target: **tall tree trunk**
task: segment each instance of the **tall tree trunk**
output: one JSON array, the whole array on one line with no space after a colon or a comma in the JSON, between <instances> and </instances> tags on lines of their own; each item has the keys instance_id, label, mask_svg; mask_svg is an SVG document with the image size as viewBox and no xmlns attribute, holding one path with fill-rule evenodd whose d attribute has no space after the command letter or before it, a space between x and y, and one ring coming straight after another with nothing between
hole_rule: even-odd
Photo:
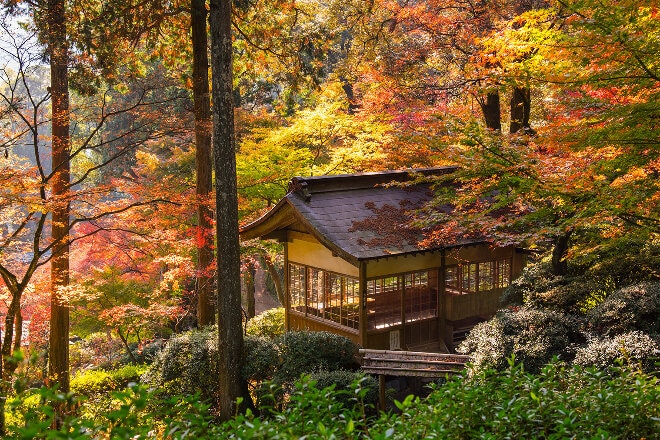
<instances>
[{"instance_id":1,"label":"tall tree trunk","mask_svg":"<svg viewBox=\"0 0 660 440\"><path fill-rule=\"evenodd\" d=\"M51 197L53 201L52 216L52 239L54 243L51 265L51 311L49 345L49 379L58 384L60 392L68 392L69 388L69 308L61 296L61 289L69 285L69 247L68 240L70 207L68 194L70 181L70 167L69 158L70 152L68 72L68 50L64 0L49 0L48 5L49 40L48 45L50 58L52 109L52 160L53 172Z\"/></svg>"},{"instance_id":2,"label":"tall tree trunk","mask_svg":"<svg viewBox=\"0 0 660 440\"><path fill-rule=\"evenodd\" d=\"M256 314L255 308L256 274L256 259L250 258L247 265L246 269L247 269L244 275L246 291L246 313L248 319L253 318Z\"/></svg>"},{"instance_id":3,"label":"tall tree trunk","mask_svg":"<svg viewBox=\"0 0 660 440\"><path fill-rule=\"evenodd\" d=\"M193 60L193 89L196 151L196 192L198 200L196 242L198 259L197 266L196 292L197 296L197 319L199 328L214 323L214 313L212 301L213 287L213 275L211 267L213 260L213 238L212 223L213 213L207 204L212 190L212 167L211 143L212 127L210 111L210 97L208 71L208 45L206 19L207 13L205 0L191 0L191 17Z\"/></svg>"},{"instance_id":4,"label":"tall tree trunk","mask_svg":"<svg viewBox=\"0 0 660 440\"><path fill-rule=\"evenodd\" d=\"M500 99L499 93L495 90L494 92L490 92L483 98L479 100L479 101L487 128L495 130L501 130L501 122Z\"/></svg>"},{"instance_id":5,"label":"tall tree trunk","mask_svg":"<svg viewBox=\"0 0 660 440\"><path fill-rule=\"evenodd\" d=\"M283 308L285 304L285 296L283 283L279 273L277 269L272 261L269 256L265 255L264 259L267 269L273 281L278 299Z\"/></svg>"},{"instance_id":6,"label":"tall tree trunk","mask_svg":"<svg viewBox=\"0 0 660 440\"><path fill-rule=\"evenodd\" d=\"M17 316L20 316L20 298L22 294L21 287L10 281L16 281L3 278L4 282L9 286L11 285L14 289L10 288L12 299L8 308L5 320L5 331L3 335L0 352L0 439L6 434L6 425L5 414L6 400L10 393L11 389L11 376L18 366L16 362L11 358L12 340L14 336L15 320L18 321ZM16 341L12 346L16 347Z\"/></svg>"},{"instance_id":7,"label":"tall tree trunk","mask_svg":"<svg viewBox=\"0 0 660 440\"><path fill-rule=\"evenodd\" d=\"M514 87L510 102L510 133L515 133L522 129L526 132L530 130L529 117L530 119L531 99L530 89L527 87Z\"/></svg>"},{"instance_id":8,"label":"tall tree trunk","mask_svg":"<svg viewBox=\"0 0 660 440\"><path fill-rule=\"evenodd\" d=\"M566 258L568 250L568 246L573 230L570 229L555 239L552 255L552 267L554 275L566 275L568 271L568 266Z\"/></svg>"},{"instance_id":9,"label":"tall tree trunk","mask_svg":"<svg viewBox=\"0 0 660 440\"><path fill-rule=\"evenodd\" d=\"M219 364L219 393L218 400L221 420L229 420L235 413L237 400L248 389L241 379L243 339L241 321L240 250L238 230L238 221L233 97L231 13L232 5L230 0L210 0L210 26L211 34L213 113L213 143L214 167L216 178L216 200L217 268L218 272L217 293L217 309Z\"/></svg>"},{"instance_id":10,"label":"tall tree trunk","mask_svg":"<svg viewBox=\"0 0 660 440\"><path fill-rule=\"evenodd\" d=\"M20 311L20 307L17 313L14 325L15 331L14 346L13 348L15 352L21 349L21 345L23 333L23 318L21 310Z\"/></svg>"}]
</instances>

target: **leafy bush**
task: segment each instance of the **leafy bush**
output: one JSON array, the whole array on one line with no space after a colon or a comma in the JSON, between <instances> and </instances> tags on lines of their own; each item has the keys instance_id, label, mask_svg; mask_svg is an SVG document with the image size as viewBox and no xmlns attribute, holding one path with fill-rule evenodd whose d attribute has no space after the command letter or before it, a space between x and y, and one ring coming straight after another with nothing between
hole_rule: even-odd
<instances>
[{"instance_id":1,"label":"leafy bush","mask_svg":"<svg viewBox=\"0 0 660 440\"><path fill-rule=\"evenodd\" d=\"M609 336L617 335L637 330L650 334L660 335L660 282L646 282L620 289L611 294L600 304L589 312L587 316L591 326L598 334Z\"/></svg>"},{"instance_id":2,"label":"leafy bush","mask_svg":"<svg viewBox=\"0 0 660 440\"><path fill-rule=\"evenodd\" d=\"M647 234L640 231L636 235L629 234L603 241L599 231L583 230L573 237L574 241L568 274L560 276L553 274L549 256L528 265L521 274L504 293L502 300L502 305L526 305L537 308L546 308L576 314L586 313L618 289L641 283L657 281L660 270L660 236ZM598 246L594 246L594 241L598 242ZM635 329L629 328L623 332Z\"/></svg>"},{"instance_id":3,"label":"leafy bush","mask_svg":"<svg viewBox=\"0 0 660 440\"><path fill-rule=\"evenodd\" d=\"M613 237L604 241L600 233L591 240L577 246L573 251L573 257L570 263L572 273L585 279L611 279L615 289L657 279L660 271L660 235L651 233L637 228L634 234L625 234L619 237ZM598 242L598 246L594 246L594 242Z\"/></svg>"},{"instance_id":4,"label":"leafy bush","mask_svg":"<svg viewBox=\"0 0 660 440\"><path fill-rule=\"evenodd\" d=\"M282 391L289 391L293 383L302 375L324 370L351 369L354 365L358 348L354 343L343 337L329 333L319 332L298 332L285 334L274 340L263 337L247 336L244 340L244 358L242 374L244 379L248 380L258 400L268 391L261 386L267 381L271 381ZM165 347L143 376L143 382L162 388L170 395L183 394L188 395L199 394L204 401L212 402L217 392L217 328L211 327L200 330L193 330L171 338Z\"/></svg>"},{"instance_id":5,"label":"leafy bush","mask_svg":"<svg viewBox=\"0 0 660 440\"><path fill-rule=\"evenodd\" d=\"M111 398L107 399L108 405L99 411L99 408L85 408L89 403L79 401L73 394L64 394L44 387L31 395L20 395L10 403L9 408L11 414L22 409L22 424L8 424L9 438L20 438L24 439L39 438L111 439L164 438L172 439L213 438L208 406L198 401L196 396L175 396L164 400L157 394L143 386L133 385L126 389L112 393ZM80 409L79 413L69 412L60 420L61 426L58 430L52 429L56 406ZM26 405L26 400L36 399L39 405ZM96 399L91 405L97 405Z\"/></svg>"},{"instance_id":6,"label":"leafy bush","mask_svg":"<svg viewBox=\"0 0 660 440\"><path fill-rule=\"evenodd\" d=\"M256 316L248 321L246 333L249 335L262 337L275 338L284 334L285 312L284 308L280 307L264 311L264 312Z\"/></svg>"},{"instance_id":7,"label":"leafy bush","mask_svg":"<svg viewBox=\"0 0 660 440\"><path fill-rule=\"evenodd\" d=\"M260 337L247 336L244 340L244 363L242 371L242 375L245 379L259 382L271 379L274 375L278 367L280 360L277 348L271 339Z\"/></svg>"},{"instance_id":8,"label":"leafy bush","mask_svg":"<svg viewBox=\"0 0 660 440\"><path fill-rule=\"evenodd\" d=\"M79 371L96 367L111 368L116 365L125 354L125 348L122 343L118 338L112 338L106 333L98 332L87 335L84 339L79 340L71 345L70 354L71 359L70 364L73 371Z\"/></svg>"},{"instance_id":9,"label":"leafy bush","mask_svg":"<svg viewBox=\"0 0 660 440\"><path fill-rule=\"evenodd\" d=\"M582 321L574 316L550 310L537 309L523 306L518 308L503 309L491 320L477 325L459 347L457 351L473 356L472 368L479 371L489 368L503 369L512 355L530 371L537 372L555 357L568 361L573 359L576 344L586 339L581 332Z\"/></svg>"},{"instance_id":10,"label":"leafy bush","mask_svg":"<svg viewBox=\"0 0 660 440\"><path fill-rule=\"evenodd\" d=\"M579 367L568 368L565 363L555 362L543 368L538 375L530 374L511 361L505 371L486 370L472 379L455 377L436 387L426 399L410 397L397 403L400 413L381 413L378 419L368 418L362 403L369 391L363 387L364 381L354 381L349 391L325 387L306 376L296 382L287 406L265 418L259 418L249 411L221 425L211 424L207 407L194 396L173 396L165 401L144 387L136 386L113 394L113 403L110 409L91 418L68 414L57 431L51 429L55 404L75 403L72 396L43 389L38 392L39 406L26 405L24 393L9 404L9 411L14 412L19 408L28 408L24 413L24 424L10 426L10 436L16 438L73 438L82 439L107 438L286 439L302 438L311 439L343 438L348 439L403 439L426 438L465 439L543 438L551 439L572 438L616 439L621 438L656 438L660 428L660 381L656 377L623 367L608 373ZM347 395L354 396L356 404L345 405Z\"/></svg>"},{"instance_id":11,"label":"leafy bush","mask_svg":"<svg viewBox=\"0 0 660 440\"><path fill-rule=\"evenodd\" d=\"M141 375L147 370L144 366L126 365L118 369L106 371L102 369L96 370L90 370L73 375L70 385L71 391L77 394L88 396L96 395L119 389L124 388L131 382L139 383Z\"/></svg>"},{"instance_id":12,"label":"leafy bush","mask_svg":"<svg viewBox=\"0 0 660 440\"><path fill-rule=\"evenodd\" d=\"M541 438L546 439L581 438L606 439L629 438L656 438L660 428L660 384L657 378L626 369L620 369L614 377L599 371L580 368L566 368L564 363L553 363L543 368L538 375L525 372L521 365L513 366L503 372L485 371L472 380L454 379L437 388L424 400L410 397L398 404L401 415L383 415L369 430L369 438L412 439L417 438L470 439Z\"/></svg>"},{"instance_id":13,"label":"leafy bush","mask_svg":"<svg viewBox=\"0 0 660 440\"><path fill-rule=\"evenodd\" d=\"M275 340L281 357L281 362L274 377L275 381L279 383L287 383L295 381L303 374L326 370L354 369L357 365L356 358L358 351L358 346L347 338L328 332L290 332Z\"/></svg>"},{"instance_id":14,"label":"leafy bush","mask_svg":"<svg viewBox=\"0 0 660 440\"><path fill-rule=\"evenodd\" d=\"M322 388L307 375L296 381L287 406L265 418L259 418L249 411L222 425L215 433L218 439L251 439L255 438L270 439L337 439L368 438L366 411L361 403L369 391L361 386L363 382L359 380L352 383L350 391L338 390L333 386ZM349 405L343 404L350 398L356 399Z\"/></svg>"},{"instance_id":15,"label":"leafy bush","mask_svg":"<svg viewBox=\"0 0 660 440\"><path fill-rule=\"evenodd\" d=\"M576 314L580 314L587 308L592 307L591 303L600 301L605 295L613 290L614 286L611 277L604 276L600 277L586 276L582 273L565 275L556 275L552 273L551 264L547 258L524 267L522 274L516 279L511 284L504 292L501 301L503 305L524 305L540 309L547 309Z\"/></svg>"},{"instance_id":16,"label":"leafy bush","mask_svg":"<svg viewBox=\"0 0 660 440\"><path fill-rule=\"evenodd\" d=\"M611 338L593 339L584 347L579 348L576 353L574 363L578 365L587 366L593 366L604 370L616 365L618 360L622 360L633 365L639 365L645 372L652 372L655 368L655 364L660 357L660 347L657 341L642 332L637 331L628 333Z\"/></svg>"},{"instance_id":17,"label":"leafy bush","mask_svg":"<svg viewBox=\"0 0 660 440\"><path fill-rule=\"evenodd\" d=\"M311 379L315 381L317 389L325 389L331 387L338 391L346 391L346 394L338 393L334 397L346 407L350 407L357 404L364 406L365 411L370 414L374 414L378 404L379 394L379 386L378 382L374 377L366 375L360 372L341 370L335 370L331 371L321 371L311 374ZM356 394L354 392L356 383L359 383L359 390L365 391L359 402L356 398Z\"/></svg>"},{"instance_id":18,"label":"leafy bush","mask_svg":"<svg viewBox=\"0 0 660 440\"><path fill-rule=\"evenodd\" d=\"M172 337L158 355L142 378L143 382L161 387L168 393L190 395L199 394L204 401L213 401L217 391L217 327L207 327L200 330L192 330Z\"/></svg>"}]
</instances>

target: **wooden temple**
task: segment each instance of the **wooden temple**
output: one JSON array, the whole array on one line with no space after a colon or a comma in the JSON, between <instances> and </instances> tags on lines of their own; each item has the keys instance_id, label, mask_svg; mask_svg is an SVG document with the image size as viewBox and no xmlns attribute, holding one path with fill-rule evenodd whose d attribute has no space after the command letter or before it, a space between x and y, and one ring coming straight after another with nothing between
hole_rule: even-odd
<instances>
[{"instance_id":1,"label":"wooden temple","mask_svg":"<svg viewBox=\"0 0 660 440\"><path fill-rule=\"evenodd\" d=\"M433 195L429 183L419 183L419 176L447 175L456 170L452 166L402 171L292 178L287 195L271 210L258 220L241 228L241 239L274 239L283 243L285 255L286 330L330 331L347 337L367 349L451 352L475 324L488 318L496 312L502 292L522 270L525 254L514 246L496 247L482 240L454 239L446 243L426 244L424 230L410 221L423 208L450 218L454 208L450 206L432 206Z\"/></svg>"}]
</instances>

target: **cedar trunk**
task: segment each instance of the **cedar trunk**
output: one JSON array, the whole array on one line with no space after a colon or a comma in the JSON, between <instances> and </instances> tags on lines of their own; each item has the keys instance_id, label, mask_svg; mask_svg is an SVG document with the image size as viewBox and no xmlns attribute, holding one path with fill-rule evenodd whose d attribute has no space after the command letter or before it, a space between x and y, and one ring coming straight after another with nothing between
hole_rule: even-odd
<instances>
[{"instance_id":1,"label":"cedar trunk","mask_svg":"<svg viewBox=\"0 0 660 440\"><path fill-rule=\"evenodd\" d=\"M193 88L196 154L196 190L198 205L197 214L198 220L196 245L198 258L196 287L197 301L197 318L199 328L214 323L214 313L212 301L213 289L213 276L212 265L214 256L212 223L213 213L209 206L209 198L212 191L212 166L211 143L212 127L210 109L210 96L208 72L208 49L207 28L206 24L207 12L205 0L191 0L191 17L193 60Z\"/></svg>"},{"instance_id":2,"label":"cedar trunk","mask_svg":"<svg viewBox=\"0 0 660 440\"><path fill-rule=\"evenodd\" d=\"M69 328L69 307L61 297L60 290L69 285L69 246L68 241L70 208L68 195L70 178L70 168L69 157L70 151L68 73L68 49L66 36L65 5L63 0L49 0L48 5L49 29L49 46L51 77L52 127L52 160L53 172L51 197L53 201L52 216L52 239L54 244L51 262L51 311L49 345L49 379L58 385L61 392L69 392L69 346L68 342Z\"/></svg>"},{"instance_id":3,"label":"cedar trunk","mask_svg":"<svg viewBox=\"0 0 660 440\"><path fill-rule=\"evenodd\" d=\"M212 69L213 115L213 143L214 167L216 178L216 199L217 269L218 273L217 292L217 311L219 358L219 393L218 400L221 419L228 420L236 413L236 399L242 396L243 387L241 378L243 335L241 322L240 247L239 242L234 125L234 115L232 65L231 0L210 0L210 18Z\"/></svg>"}]
</instances>

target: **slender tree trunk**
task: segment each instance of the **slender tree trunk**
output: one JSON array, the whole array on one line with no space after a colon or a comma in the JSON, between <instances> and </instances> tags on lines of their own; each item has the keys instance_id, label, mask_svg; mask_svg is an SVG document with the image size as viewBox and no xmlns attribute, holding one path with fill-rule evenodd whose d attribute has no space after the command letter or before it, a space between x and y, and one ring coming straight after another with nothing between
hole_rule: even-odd
<instances>
[{"instance_id":1,"label":"slender tree trunk","mask_svg":"<svg viewBox=\"0 0 660 440\"><path fill-rule=\"evenodd\" d=\"M49 379L59 385L59 390L67 393L69 389L69 308L61 296L61 289L69 285L69 246L68 241L70 208L68 195L70 179L70 168L69 157L70 153L68 71L68 50L64 0L48 0L49 38L48 44L50 57L52 109L52 160L53 172L51 197L53 202L52 215L52 239L55 244L51 264L51 312L49 346Z\"/></svg>"},{"instance_id":2,"label":"slender tree trunk","mask_svg":"<svg viewBox=\"0 0 660 440\"><path fill-rule=\"evenodd\" d=\"M196 242L198 259L196 287L197 299L197 318L199 328L214 323L214 313L212 301L213 289L213 274L212 270L213 256L213 238L212 223L213 213L208 204L212 188L212 166L211 143L212 127L210 109L210 97L208 71L208 45L206 19L207 13L205 0L191 0L191 18L193 57L193 88L196 154L196 192L198 200Z\"/></svg>"},{"instance_id":3,"label":"slender tree trunk","mask_svg":"<svg viewBox=\"0 0 660 440\"><path fill-rule=\"evenodd\" d=\"M479 100L479 101L487 128L495 130L501 130L501 122L500 99L499 93L496 91L487 93L486 97Z\"/></svg>"},{"instance_id":4,"label":"slender tree trunk","mask_svg":"<svg viewBox=\"0 0 660 440\"><path fill-rule=\"evenodd\" d=\"M512 92L510 104L510 133L515 133L522 129L527 131L531 128L529 122L531 106L531 100L530 89L527 87L515 87Z\"/></svg>"},{"instance_id":5,"label":"slender tree trunk","mask_svg":"<svg viewBox=\"0 0 660 440\"><path fill-rule=\"evenodd\" d=\"M12 299L7 310L5 321L1 351L2 361L2 365L0 378L8 383L11 383L11 377L18 365L11 359L12 351L16 349L17 342L15 338L21 336L16 334L16 324L20 315L20 301L22 292L13 293Z\"/></svg>"},{"instance_id":6,"label":"slender tree trunk","mask_svg":"<svg viewBox=\"0 0 660 440\"><path fill-rule=\"evenodd\" d=\"M19 309L17 313L14 325L15 331L14 346L12 350L17 351L21 349L21 345L23 332L23 317L19 307Z\"/></svg>"},{"instance_id":7,"label":"slender tree trunk","mask_svg":"<svg viewBox=\"0 0 660 440\"><path fill-rule=\"evenodd\" d=\"M246 295L246 313L248 319L252 318L256 315L255 306L255 295L256 287L255 283L256 271L255 259L250 258L244 275L245 279Z\"/></svg>"},{"instance_id":8,"label":"slender tree trunk","mask_svg":"<svg viewBox=\"0 0 660 440\"><path fill-rule=\"evenodd\" d=\"M130 348L127 338L124 335L120 328L117 328L117 333L120 339L124 345L127 352L131 360L134 364L138 364L138 362L135 356Z\"/></svg>"},{"instance_id":9,"label":"slender tree trunk","mask_svg":"<svg viewBox=\"0 0 660 440\"><path fill-rule=\"evenodd\" d=\"M214 167L216 178L216 199L217 269L218 273L217 292L217 312L219 359L219 393L218 400L221 420L228 420L236 413L236 401L248 389L241 377L243 338L241 320L240 251L238 229L238 221L233 97L231 14L232 5L230 0L210 0L211 51L212 57L213 129L213 143Z\"/></svg>"},{"instance_id":10,"label":"slender tree trunk","mask_svg":"<svg viewBox=\"0 0 660 440\"><path fill-rule=\"evenodd\" d=\"M566 258L568 250L568 246L573 230L570 229L562 235L558 236L555 240L552 255L552 267L554 275L566 275L568 271L568 266Z\"/></svg>"},{"instance_id":11,"label":"slender tree trunk","mask_svg":"<svg viewBox=\"0 0 660 440\"><path fill-rule=\"evenodd\" d=\"M5 331L3 335L0 352L0 438L3 438L6 432L5 408L6 404L6 400L10 393L11 389L11 376L17 367L16 363L10 359L12 344L12 340L14 336L15 322L17 315L20 315L20 300L22 293L21 287L14 284L12 285L20 290L15 290L10 287L10 291L12 296L12 300L9 305L5 319ZM5 284L13 284L5 279Z\"/></svg>"},{"instance_id":12,"label":"slender tree trunk","mask_svg":"<svg viewBox=\"0 0 660 440\"><path fill-rule=\"evenodd\" d=\"M283 284L279 273L272 261L268 256L265 256L264 259L267 269L273 281L278 299L283 307L285 304L285 297Z\"/></svg>"}]
</instances>

